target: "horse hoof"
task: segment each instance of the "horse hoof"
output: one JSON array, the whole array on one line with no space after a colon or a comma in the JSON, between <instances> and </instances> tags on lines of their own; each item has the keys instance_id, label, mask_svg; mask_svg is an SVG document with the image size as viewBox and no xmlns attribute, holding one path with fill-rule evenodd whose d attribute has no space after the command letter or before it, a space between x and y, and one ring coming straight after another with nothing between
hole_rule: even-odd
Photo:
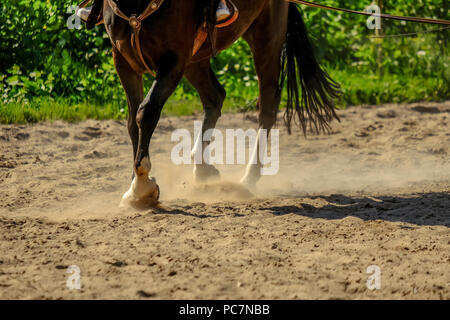
<instances>
[{"instance_id":1,"label":"horse hoof","mask_svg":"<svg viewBox=\"0 0 450 320\"><path fill-rule=\"evenodd\" d=\"M160 189L156 182L154 178L150 179L147 177L135 177L132 183L130 188L124 195L121 200L120 207L131 207L139 210L143 210L156 207L159 205Z\"/></svg>"},{"instance_id":2,"label":"horse hoof","mask_svg":"<svg viewBox=\"0 0 450 320\"><path fill-rule=\"evenodd\" d=\"M256 179L252 179L248 177L245 177L240 180L240 184L249 189L254 189L252 188L256 187L257 180Z\"/></svg>"},{"instance_id":3,"label":"horse hoof","mask_svg":"<svg viewBox=\"0 0 450 320\"><path fill-rule=\"evenodd\" d=\"M194 175L196 183L204 183L210 181L220 180L220 171L215 168L214 166L210 165L202 164L204 165L196 165L194 168Z\"/></svg>"}]
</instances>

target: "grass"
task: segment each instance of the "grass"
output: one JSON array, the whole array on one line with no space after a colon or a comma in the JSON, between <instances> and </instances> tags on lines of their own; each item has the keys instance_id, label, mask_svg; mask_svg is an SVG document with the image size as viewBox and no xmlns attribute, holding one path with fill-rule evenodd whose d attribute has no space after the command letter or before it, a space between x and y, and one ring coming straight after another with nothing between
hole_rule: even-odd
<instances>
[{"instance_id":1,"label":"grass","mask_svg":"<svg viewBox=\"0 0 450 320\"><path fill-rule=\"evenodd\" d=\"M121 110L110 105L98 105L85 103L73 105L62 99L58 100L54 100L46 97L41 97L28 101L16 102L5 104L0 104L0 123L8 124L19 123L33 123L48 120L65 120L71 122L89 119L116 119L125 118L125 111Z\"/></svg>"},{"instance_id":2,"label":"grass","mask_svg":"<svg viewBox=\"0 0 450 320\"><path fill-rule=\"evenodd\" d=\"M337 106L342 108L349 105L410 102L421 101L441 101L450 99L448 79L392 75L384 75L381 79L373 74L357 73L353 74L347 71L334 70L330 73L335 80L341 84L343 91L343 95ZM74 104L64 99L55 99L48 97L37 97L29 101L22 101L0 104L0 123L8 124L17 123L32 123L49 120L81 121L87 119L125 119L127 115L126 106L109 103L103 104L86 102ZM202 111L200 100L196 94L188 93L179 88L172 96L164 108L163 114L169 116L191 115ZM253 85L252 89L247 87L243 92L234 91L230 92L224 106L224 112L231 112L248 108L255 105L255 100L258 94L257 87ZM226 75L221 81L226 81Z\"/></svg>"},{"instance_id":3,"label":"grass","mask_svg":"<svg viewBox=\"0 0 450 320\"><path fill-rule=\"evenodd\" d=\"M408 103L420 101L444 101L450 99L450 92L449 79L434 77L428 77L405 75L404 76L387 74L381 77L373 74L352 74L347 71L335 71L331 73L333 78L341 85L343 93L340 103L341 106L365 104L400 103Z\"/></svg>"}]
</instances>

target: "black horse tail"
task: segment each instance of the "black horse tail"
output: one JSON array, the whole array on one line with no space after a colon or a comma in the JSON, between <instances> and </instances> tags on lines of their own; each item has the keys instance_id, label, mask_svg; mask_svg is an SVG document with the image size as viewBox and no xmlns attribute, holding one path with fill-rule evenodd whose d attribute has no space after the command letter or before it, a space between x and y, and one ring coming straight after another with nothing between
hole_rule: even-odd
<instances>
[{"instance_id":1,"label":"black horse tail","mask_svg":"<svg viewBox=\"0 0 450 320\"><path fill-rule=\"evenodd\" d=\"M291 133L291 122L296 112L298 118L300 127L302 128L305 136L308 128L317 133L324 132L328 132L330 128L329 123L334 118L340 120L335 111L334 99L340 95L340 85L333 81L330 77L321 67L317 61L300 11L296 5L291 3L289 7L288 20L288 28L285 48L282 55L282 70L280 82L280 88L282 88L287 77L287 106L284 118L289 134ZM300 97L299 86L302 92Z\"/></svg>"}]
</instances>

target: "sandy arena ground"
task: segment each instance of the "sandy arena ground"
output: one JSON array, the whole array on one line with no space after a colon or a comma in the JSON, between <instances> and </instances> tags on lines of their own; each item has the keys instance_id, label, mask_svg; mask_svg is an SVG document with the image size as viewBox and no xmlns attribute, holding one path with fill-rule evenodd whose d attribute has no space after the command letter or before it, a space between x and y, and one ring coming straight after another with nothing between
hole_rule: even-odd
<instances>
[{"instance_id":1,"label":"sandy arena ground","mask_svg":"<svg viewBox=\"0 0 450 320\"><path fill-rule=\"evenodd\" d=\"M169 139L174 128L193 129L193 120L202 116L162 119L151 146L153 173L161 187L163 208L141 212L118 208L121 196L129 188L132 162L131 147L124 121L88 121L77 124L68 124L63 122L0 126L0 299L229 299L450 299L450 102L354 107L339 112L343 122L333 124L333 134L304 138L298 129L290 137L279 121L281 168L278 176L263 178L251 193L235 184L244 171L243 166L218 166L222 173L222 182L194 185L191 166L171 165L170 152L175 144ZM256 114L225 114L219 122L219 128L256 128ZM371 264L381 267L381 290L367 290L367 269ZM81 271L81 291L66 288L69 265L78 265Z\"/></svg>"}]
</instances>

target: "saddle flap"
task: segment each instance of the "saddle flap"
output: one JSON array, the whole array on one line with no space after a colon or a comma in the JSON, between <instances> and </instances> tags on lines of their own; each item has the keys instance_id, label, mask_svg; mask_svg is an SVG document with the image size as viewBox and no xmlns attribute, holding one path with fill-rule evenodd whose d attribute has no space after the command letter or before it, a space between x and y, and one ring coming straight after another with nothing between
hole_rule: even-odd
<instances>
[{"instance_id":1,"label":"saddle flap","mask_svg":"<svg viewBox=\"0 0 450 320\"><path fill-rule=\"evenodd\" d=\"M238 19L239 15L239 10L231 0L226 0L227 5L231 13L229 18L215 25L215 28L223 28L227 27L231 25ZM209 34L208 29L206 24L203 24L199 29L194 44L193 52L193 56L198 52L206 41ZM215 39L210 39L212 43L213 53L215 55Z\"/></svg>"}]
</instances>

